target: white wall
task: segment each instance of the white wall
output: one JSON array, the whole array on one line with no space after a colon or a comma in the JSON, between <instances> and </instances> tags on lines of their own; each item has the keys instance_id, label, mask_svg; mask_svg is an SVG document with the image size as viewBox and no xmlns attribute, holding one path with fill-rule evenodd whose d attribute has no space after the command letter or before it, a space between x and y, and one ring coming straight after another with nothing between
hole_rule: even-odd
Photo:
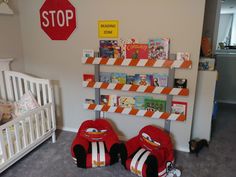
<instances>
[{"instance_id":1,"label":"white wall","mask_svg":"<svg viewBox=\"0 0 236 177\"><path fill-rule=\"evenodd\" d=\"M127 39L133 37L137 37L140 42L147 42L148 39L154 37L169 37L171 40L171 54L180 51L187 51L191 53L193 64L192 70L178 70L175 77L187 77L190 91L189 97L184 98L175 96L175 100L189 101L187 122L174 122L171 126L171 132L174 136L177 149L188 151L188 143L191 131L192 119L198 65L200 42L202 31L204 8L204 4L205 0L180 0L176 1L170 0L150 0L146 1L140 0L121 0L117 1L105 0L94 1L90 0L71 1L77 9L77 28L67 41L53 41L40 29L39 10L44 1L35 1L19 1L20 17L25 59L25 67L26 71L42 77L46 77L57 81L60 86L59 91L61 91L56 93L58 108L61 108L60 115L57 121L58 126L67 129L74 130L78 128L83 120L94 118L94 113L86 110L82 110L82 104L85 98L94 97L94 90L81 87L82 77L83 73L93 72L93 66L81 64L82 49L91 49L98 50L97 20L119 20L120 26L120 37ZM126 138L129 138L137 134L141 127L147 124L153 124L163 126L164 121L160 120L154 120L132 117L128 117L123 115L107 114L115 126L120 135ZM102 67L102 71L124 71L128 73L133 73L166 72L166 69L146 68ZM131 93L125 92L115 92L120 95L128 95ZM108 91L105 93L112 93Z\"/></svg>"},{"instance_id":2,"label":"white wall","mask_svg":"<svg viewBox=\"0 0 236 177\"><path fill-rule=\"evenodd\" d=\"M11 57L14 58L14 62L12 64L12 69L19 71L24 71L23 55L22 42L20 28L20 23L18 9L17 0L13 0L9 2L9 5L13 10L15 14L13 16L11 15L4 15L0 14L0 58L7 58Z\"/></svg>"}]
</instances>

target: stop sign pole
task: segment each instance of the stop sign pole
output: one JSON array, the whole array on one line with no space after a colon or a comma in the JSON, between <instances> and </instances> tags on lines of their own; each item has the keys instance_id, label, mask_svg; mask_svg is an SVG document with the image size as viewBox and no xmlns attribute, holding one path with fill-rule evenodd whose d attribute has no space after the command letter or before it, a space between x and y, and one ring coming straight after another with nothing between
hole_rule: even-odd
<instances>
[{"instance_id":1,"label":"stop sign pole","mask_svg":"<svg viewBox=\"0 0 236 177\"><path fill-rule=\"evenodd\" d=\"M75 30L76 26L76 14L75 7L68 1L70 0L45 0L45 1L40 10L40 21L42 30L53 40L67 40L74 30Z\"/></svg>"}]
</instances>

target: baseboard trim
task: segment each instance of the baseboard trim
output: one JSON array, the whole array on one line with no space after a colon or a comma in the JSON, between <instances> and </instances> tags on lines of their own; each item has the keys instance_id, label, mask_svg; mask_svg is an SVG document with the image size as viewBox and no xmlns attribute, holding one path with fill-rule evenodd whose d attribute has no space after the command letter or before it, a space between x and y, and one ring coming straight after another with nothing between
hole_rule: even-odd
<instances>
[{"instance_id":1,"label":"baseboard trim","mask_svg":"<svg viewBox=\"0 0 236 177\"><path fill-rule=\"evenodd\" d=\"M226 100L217 100L218 103L222 103L231 104L236 104L236 101Z\"/></svg>"}]
</instances>

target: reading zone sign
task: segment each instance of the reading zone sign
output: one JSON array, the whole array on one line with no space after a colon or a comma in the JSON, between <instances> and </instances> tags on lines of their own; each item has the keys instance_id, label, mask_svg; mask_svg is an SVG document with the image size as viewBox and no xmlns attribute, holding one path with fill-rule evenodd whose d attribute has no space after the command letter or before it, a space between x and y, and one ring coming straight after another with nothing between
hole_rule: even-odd
<instances>
[{"instance_id":1,"label":"reading zone sign","mask_svg":"<svg viewBox=\"0 0 236 177\"><path fill-rule=\"evenodd\" d=\"M118 21L116 20L108 20L106 21L98 21L98 34L99 38L118 38Z\"/></svg>"}]
</instances>

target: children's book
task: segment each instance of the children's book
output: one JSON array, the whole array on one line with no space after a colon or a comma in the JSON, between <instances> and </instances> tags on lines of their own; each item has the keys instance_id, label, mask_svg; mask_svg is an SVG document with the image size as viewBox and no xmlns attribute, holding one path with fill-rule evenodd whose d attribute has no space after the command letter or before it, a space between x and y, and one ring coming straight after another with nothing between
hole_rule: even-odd
<instances>
[{"instance_id":1,"label":"children's book","mask_svg":"<svg viewBox=\"0 0 236 177\"><path fill-rule=\"evenodd\" d=\"M171 112L171 113L178 114L187 115L187 103L186 102L182 102L172 101Z\"/></svg>"},{"instance_id":2,"label":"children's book","mask_svg":"<svg viewBox=\"0 0 236 177\"><path fill-rule=\"evenodd\" d=\"M145 99L144 102L145 109L149 111L156 111L165 112L166 108L166 101L162 100L154 99Z\"/></svg>"},{"instance_id":3,"label":"children's book","mask_svg":"<svg viewBox=\"0 0 236 177\"><path fill-rule=\"evenodd\" d=\"M135 96L135 107L136 109L145 110L145 99L152 99L152 97L150 96Z\"/></svg>"},{"instance_id":4,"label":"children's book","mask_svg":"<svg viewBox=\"0 0 236 177\"><path fill-rule=\"evenodd\" d=\"M162 73L164 74L160 74L157 73L153 74L152 78L152 82L153 86L160 87L167 87L168 79L168 74Z\"/></svg>"},{"instance_id":5,"label":"children's book","mask_svg":"<svg viewBox=\"0 0 236 177\"><path fill-rule=\"evenodd\" d=\"M88 49L84 49L83 52L83 57L94 57L94 50Z\"/></svg>"},{"instance_id":6,"label":"children's book","mask_svg":"<svg viewBox=\"0 0 236 177\"><path fill-rule=\"evenodd\" d=\"M111 73L107 72L100 72L100 82L104 82L111 83Z\"/></svg>"},{"instance_id":7,"label":"children's book","mask_svg":"<svg viewBox=\"0 0 236 177\"><path fill-rule=\"evenodd\" d=\"M135 82L135 75L127 75L126 81L126 85L127 84L133 85Z\"/></svg>"},{"instance_id":8,"label":"children's book","mask_svg":"<svg viewBox=\"0 0 236 177\"><path fill-rule=\"evenodd\" d=\"M135 101L134 97L133 97L122 96L118 97L118 106L128 108L133 108L135 105Z\"/></svg>"},{"instance_id":9,"label":"children's book","mask_svg":"<svg viewBox=\"0 0 236 177\"><path fill-rule=\"evenodd\" d=\"M111 79L112 83L115 83L126 84L126 76L128 76L124 73L112 73L111 75Z\"/></svg>"},{"instance_id":10,"label":"children's book","mask_svg":"<svg viewBox=\"0 0 236 177\"><path fill-rule=\"evenodd\" d=\"M108 105L109 101L109 95L101 95L100 100L100 104L103 105Z\"/></svg>"},{"instance_id":11,"label":"children's book","mask_svg":"<svg viewBox=\"0 0 236 177\"><path fill-rule=\"evenodd\" d=\"M85 103L90 104L95 104L95 100L93 99L85 99Z\"/></svg>"},{"instance_id":12,"label":"children's book","mask_svg":"<svg viewBox=\"0 0 236 177\"><path fill-rule=\"evenodd\" d=\"M100 40L99 50L100 52L100 57L103 57L114 58L114 48L118 47L118 43L117 40Z\"/></svg>"},{"instance_id":13,"label":"children's book","mask_svg":"<svg viewBox=\"0 0 236 177\"><path fill-rule=\"evenodd\" d=\"M135 85L139 85L148 86L153 84L151 84L152 82L152 75L146 74L135 74L135 79L134 83Z\"/></svg>"},{"instance_id":14,"label":"children's book","mask_svg":"<svg viewBox=\"0 0 236 177\"><path fill-rule=\"evenodd\" d=\"M174 78L174 88L187 88L187 79L180 78L176 78L175 80Z\"/></svg>"},{"instance_id":15,"label":"children's book","mask_svg":"<svg viewBox=\"0 0 236 177\"><path fill-rule=\"evenodd\" d=\"M83 74L83 81L87 81L92 82L90 81L95 81L95 78L93 74Z\"/></svg>"},{"instance_id":16,"label":"children's book","mask_svg":"<svg viewBox=\"0 0 236 177\"><path fill-rule=\"evenodd\" d=\"M190 53L186 52L177 52L176 60L190 60Z\"/></svg>"},{"instance_id":17,"label":"children's book","mask_svg":"<svg viewBox=\"0 0 236 177\"><path fill-rule=\"evenodd\" d=\"M147 56L151 59L159 59L164 60L169 58L169 44L170 40L167 38L159 38L157 39L150 39L148 42L149 52L149 56Z\"/></svg>"},{"instance_id":18,"label":"children's book","mask_svg":"<svg viewBox=\"0 0 236 177\"><path fill-rule=\"evenodd\" d=\"M116 46L115 48L114 46L114 58L121 58L121 47L120 46Z\"/></svg>"},{"instance_id":19,"label":"children's book","mask_svg":"<svg viewBox=\"0 0 236 177\"><path fill-rule=\"evenodd\" d=\"M148 57L148 45L146 44L126 44L126 58L139 59L147 59Z\"/></svg>"},{"instance_id":20,"label":"children's book","mask_svg":"<svg viewBox=\"0 0 236 177\"><path fill-rule=\"evenodd\" d=\"M132 38L128 40L125 40L121 38L120 40L119 38L119 45L121 49L121 58L126 58L126 44L133 44L138 43L138 42L136 38Z\"/></svg>"},{"instance_id":21,"label":"children's book","mask_svg":"<svg viewBox=\"0 0 236 177\"><path fill-rule=\"evenodd\" d=\"M111 106L117 106L118 104L117 103L118 99L117 101L117 95L109 95L108 105Z\"/></svg>"}]
</instances>

